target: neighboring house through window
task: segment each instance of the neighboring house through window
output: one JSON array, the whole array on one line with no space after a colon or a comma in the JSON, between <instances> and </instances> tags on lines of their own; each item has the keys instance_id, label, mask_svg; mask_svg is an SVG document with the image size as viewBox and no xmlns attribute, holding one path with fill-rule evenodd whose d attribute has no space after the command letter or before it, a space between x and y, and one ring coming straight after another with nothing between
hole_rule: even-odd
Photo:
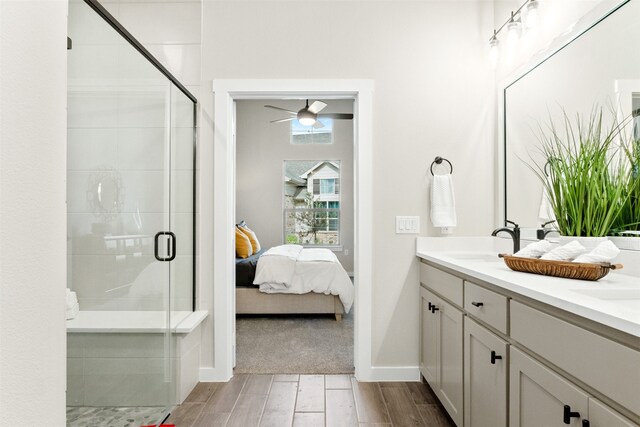
<instances>
[{"instance_id":1,"label":"neighboring house through window","mask_svg":"<svg viewBox=\"0 0 640 427\"><path fill-rule=\"evenodd\" d=\"M295 243L310 246L336 246L340 244L340 162L327 160L319 161L296 161L284 161L284 237L285 243Z\"/></svg>"}]
</instances>

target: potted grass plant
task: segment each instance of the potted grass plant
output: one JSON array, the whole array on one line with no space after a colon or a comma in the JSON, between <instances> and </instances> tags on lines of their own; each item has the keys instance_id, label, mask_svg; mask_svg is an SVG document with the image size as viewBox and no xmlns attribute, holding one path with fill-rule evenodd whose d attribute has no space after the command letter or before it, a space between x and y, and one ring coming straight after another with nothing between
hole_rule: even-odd
<instances>
[{"instance_id":1,"label":"potted grass plant","mask_svg":"<svg viewBox=\"0 0 640 427\"><path fill-rule=\"evenodd\" d=\"M640 139L634 139L630 149L624 151L630 166L630 172L628 175L628 192L629 196L623 206L610 231L611 238L617 246L623 249L629 249L640 250Z\"/></svg>"},{"instance_id":2,"label":"potted grass plant","mask_svg":"<svg viewBox=\"0 0 640 427\"><path fill-rule=\"evenodd\" d=\"M604 126L602 109L595 108L587 119L578 115L572 120L564 110L561 129L551 119L547 128L540 127L541 148L545 164L528 164L541 181L548 195L550 205L555 215L557 228L561 235L581 242L585 247L593 247L607 236L621 218L621 214L630 197L629 190L630 166L620 154L625 124L614 119L609 127Z\"/></svg>"}]
</instances>

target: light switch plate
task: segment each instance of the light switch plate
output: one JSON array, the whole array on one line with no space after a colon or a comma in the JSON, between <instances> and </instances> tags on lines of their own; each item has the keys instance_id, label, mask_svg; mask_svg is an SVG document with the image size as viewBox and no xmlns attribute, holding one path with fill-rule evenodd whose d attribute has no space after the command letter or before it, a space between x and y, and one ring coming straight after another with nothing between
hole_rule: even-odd
<instances>
[{"instance_id":1,"label":"light switch plate","mask_svg":"<svg viewBox=\"0 0 640 427\"><path fill-rule=\"evenodd\" d=\"M396 234L420 234L420 216L396 216Z\"/></svg>"}]
</instances>

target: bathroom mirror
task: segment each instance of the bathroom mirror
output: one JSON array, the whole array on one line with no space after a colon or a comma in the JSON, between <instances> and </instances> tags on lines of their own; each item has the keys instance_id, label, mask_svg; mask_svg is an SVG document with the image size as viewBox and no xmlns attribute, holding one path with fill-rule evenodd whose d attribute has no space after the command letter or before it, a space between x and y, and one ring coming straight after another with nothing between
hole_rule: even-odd
<instances>
[{"instance_id":1,"label":"bathroom mirror","mask_svg":"<svg viewBox=\"0 0 640 427\"><path fill-rule=\"evenodd\" d=\"M576 34L564 45L558 46L542 60L532 64L527 72L520 75L505 87L503 124L504 146L504 216L526 228L539 228L548 218L542 203L542 183L526 164L535 161L545 164L540 151L540 125L545 130L551 120L558 125L562 125L563 111L574 118L578 113L587 119L596 106L604 107L603 116L610 119L609 126L615 116L620 120L631 115L633 108L637 108L640 91L640 35L638 31L638 18L640 14L640 2L620 1L598 17L593 19L583 32ZM633 132L631 120L628 132Z\"/></svg>"}]
</instances>

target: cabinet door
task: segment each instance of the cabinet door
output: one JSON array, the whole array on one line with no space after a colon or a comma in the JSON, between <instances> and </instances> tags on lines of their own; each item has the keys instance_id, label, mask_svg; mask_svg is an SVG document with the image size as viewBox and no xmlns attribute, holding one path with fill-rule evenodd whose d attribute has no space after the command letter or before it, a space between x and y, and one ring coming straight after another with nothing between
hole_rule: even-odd
<instances>
[{"instance_id":1,"label":"cabinet door","mask_svg":"<svg viewBox=\"0 0 640 427\"><path fill-rule=\"evenodd\" d=\"M507 427L507 380L508 358L508 344L468 317L465 317L464 322L464 422L465 427ZM491 356L493 351L495 357Z\"/></svg>"},{"instance_id":2,"label":"cabinet door","mask_svg":"<svg viewBox=\"0 0 640 427\"><path fill-rule=\"evenodd\" d=\"M437 368L439 317L433 313L429 308L439 300L434 294L421 287L420 289L421 301L421 342L420 347L421 351L420 358L420 369L422 374L434 390L437 388L438 381Z\"/></svg>"},{"instance_id":3,"label":"cabinet door","mask_svg":"<svg viewBox=\"0 0 640 427\"><path fill-rule=\"evenodd\" d=\"M511 346L510 363L510 427L552 427L556 426L561 427L569 426L579 427L583 418L587 419L588 396L582 391L558 375L515 348ZM567 419L568 423L564 422L565 405L569 405L569 412L573 415Z\"/></svg>"},{"instance_id":4,"label":"cabinet door","mask_svg":"<svg viewBox=\"0 0 640 427\"><path fill-rule=\"evenodd\" d=\"M462 312L439 298L435 313L438 317L439 327L438 378L438 386L436 392L446 410L457 425L462 427L463 415L463 316Z\"/></svg>"},{"instance_id":5,"label":"cabinet door","mask_svg":"<svg viewBox=\"0 0 640 427\"><path fill-rule=\"evenodd\" d=\"M588 406L589 414L588 412L589 424L590 427L637 427L638 425L632 422L621 415L601 402L594 398L590 397L589 399Z\"/></svg>"}]
</instances>

